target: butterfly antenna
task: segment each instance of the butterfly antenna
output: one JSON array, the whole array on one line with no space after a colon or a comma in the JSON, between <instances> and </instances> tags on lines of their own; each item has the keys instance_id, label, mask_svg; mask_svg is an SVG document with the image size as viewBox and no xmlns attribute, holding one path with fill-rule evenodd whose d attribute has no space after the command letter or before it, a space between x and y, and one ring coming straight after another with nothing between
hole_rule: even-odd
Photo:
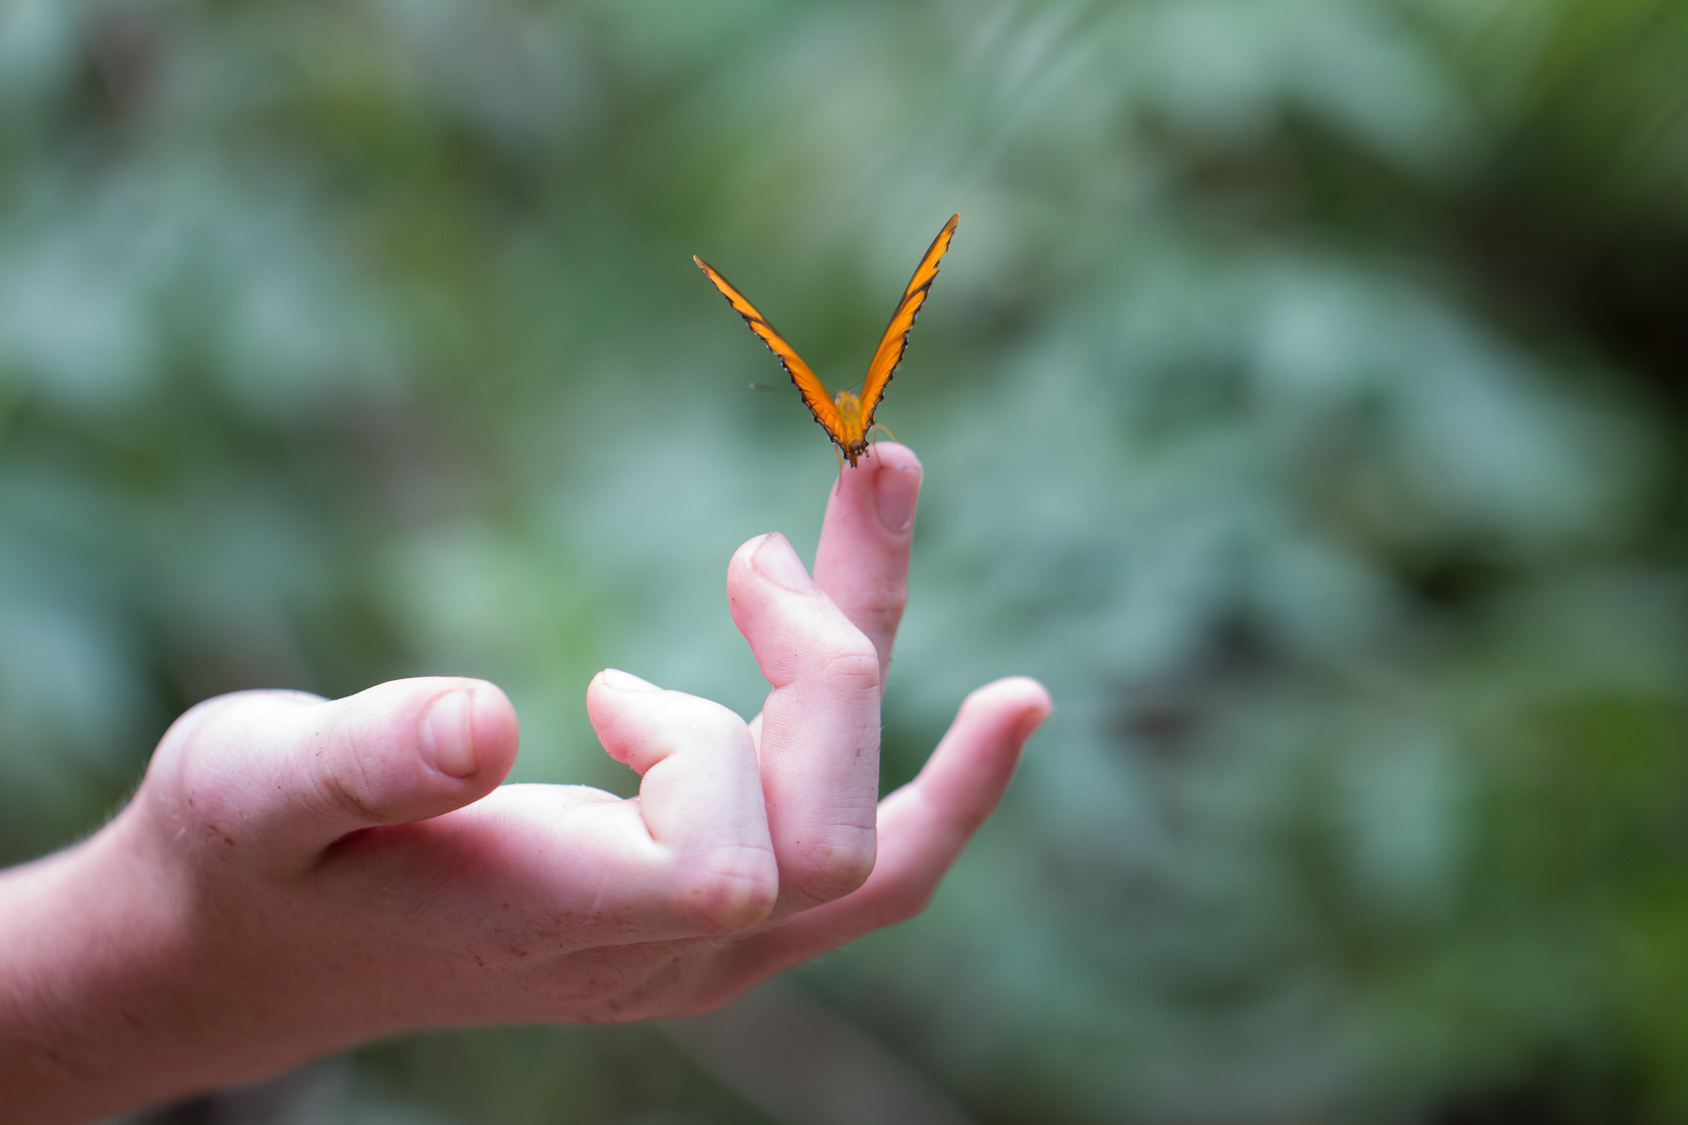
<instances>
[{"instance_id":1,"label":"butterfly antenna","mask_svg":"<svg viewBox=\"0 0 1688 1125\"><path fill-rule=\"evenodd\" d=\"M750 383L747 388L753 391L777 391L785 389L780 386L755 383Z\"/></svg>"}]
</instances>

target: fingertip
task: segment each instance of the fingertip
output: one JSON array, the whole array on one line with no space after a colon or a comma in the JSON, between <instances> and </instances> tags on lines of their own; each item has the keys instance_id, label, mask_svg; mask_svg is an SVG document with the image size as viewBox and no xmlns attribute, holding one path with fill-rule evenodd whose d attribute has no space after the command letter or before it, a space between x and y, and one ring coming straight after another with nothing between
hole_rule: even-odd
<instances>
[{"instance_id":1,"label":"fingertip","mask_svg":"<svg viewBox=\"0 0 1688 1125\"><path fill-rule=\"evenodd\" d=\"M1045 686L1031 677L1017 676L1001 681L1005 693L1015 701L1020 713L1015 729L1015 741L1022 744L1029 740L1052 714L1054 709L1052 697Z\"/></svg>"},{"instance_id":2,"label":"fingertip","mask_svg":"<svg viewBox=\"0 0 1688 1125\"><path fill-rule=\"evenodd\" d=\"M636 753L623 748L628 739L627 729L639 723L639 716L663 690L660 686L618 669L605 668L594 677L587 688L587 708L588 718L606 751L616 760L631 766Z\"/></svg>"},{"instance_id":3,"label":"fingertip","mask_svg":"<svg viewBox=\"0 0 1688 1125\"><path fill-rule=\"evenodd\" d=\"M1040 682L1025 676L1013 676L987 684L970 693L959 708L956 720L922 771L921 778L939 788L967 794L959 803L976 810L981 820L996 803L1016 767L1025 744L1054 709L1048 692Z\"/></svg>"},{"instance_id":4,"label":"fingertip","mask_svg":"<svg viewBox=\"0 0 1688 1125\"><path fill-rule=\"evenodd\" d=\"M1015 730L1017 743L1029 738L1053 712L1054 706L1048 690L1037 680L1027 676L1011 676L991 683L974 690L963 702L961 711L971 716L983 710L993 714L1013 713L1016 717Z\"/></svg>"}]
</instances>

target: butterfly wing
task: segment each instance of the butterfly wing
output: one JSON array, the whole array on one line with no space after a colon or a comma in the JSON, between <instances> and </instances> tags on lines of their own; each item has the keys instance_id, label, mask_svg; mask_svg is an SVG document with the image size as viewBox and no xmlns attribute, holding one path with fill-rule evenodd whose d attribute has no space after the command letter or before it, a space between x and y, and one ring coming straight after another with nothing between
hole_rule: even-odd
<instances>
[{"instance_id":1,"label":"butterfly wing","mask_svg":"<svg viewBox=\"0 0 1688 1125\"><path fill-rule=\"evenodd\" d=\"M870 427L874 412L889 382L907 347L909 334L918 313L925 302L931 285L938 272L940 260L948 249L959 220L957 213L943 227L923 257L899 302L874 356L860 393L863 427Z\"/></svg>"},{"instance_id":2,"label":"butterfly wing","mask_svg":"<svg viewBox=\"0 0 1688 1125\"><path fill-rule=\"evenodd\" d=\"M796 352L749 301L719 273L695 255L694 260L754 332L777 357L819 424L825 428L834 441L842 445L844 441L842 419L832 397L823 384Z\"/></svg>"}]
</instances>

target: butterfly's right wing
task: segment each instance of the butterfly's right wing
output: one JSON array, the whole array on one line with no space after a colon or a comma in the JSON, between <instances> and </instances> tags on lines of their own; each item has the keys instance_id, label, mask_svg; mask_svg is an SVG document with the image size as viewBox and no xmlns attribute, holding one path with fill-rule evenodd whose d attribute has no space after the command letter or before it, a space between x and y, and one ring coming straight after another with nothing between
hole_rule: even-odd
<instances>
[{"instance_id":1,"label":"butterfly's right wing","mask_svg":"<svg viewBox=\"0 0 1688 1125\"><path fill-rule=\"evenodd\" d=\"M694 260L754 332L777 357L816 419L836 442L842 445L844 441L842 419L832 397L819 379L795 351L748 300L719 273L695 255Z\"/></svg>"}]
</instances>

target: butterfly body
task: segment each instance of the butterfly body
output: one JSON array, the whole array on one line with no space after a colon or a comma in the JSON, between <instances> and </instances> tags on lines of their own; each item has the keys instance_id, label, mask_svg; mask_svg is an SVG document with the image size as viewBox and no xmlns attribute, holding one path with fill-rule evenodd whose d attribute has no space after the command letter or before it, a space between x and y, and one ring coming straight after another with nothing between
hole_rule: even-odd
<instances>
[{"instance_id":1,"label":"butterfly body","mask_svg":"<svg viewBox=\"0 0 1688 1125\"><path fill-rule=\"evenodd\" d=\"M694 261L782 364L807 406L852 467L868 448L868 434L874 427L874 415L889 382L906 349L910 330L938 271L938 266L953 237L959 216L952 216L928 249L900 299L873 358L859 395L846 389L833 396L805 362L749 301L708 264L694 256Z\"/></svg>"},{"instance_id":2,"label":"butterfly body","mask_svg":"<svg viewBox=\"0 0 1688 1125\"><path fill-rule=\"evenodd\" d=\"M838 415L840 436L836 441L854 466L856 457L865 452L868 444L867 431L872 425L871 418L864 417L863 404L856 394L847 390L838 392L834 399L834 405Z\"/></svg>"}]
</instances>

